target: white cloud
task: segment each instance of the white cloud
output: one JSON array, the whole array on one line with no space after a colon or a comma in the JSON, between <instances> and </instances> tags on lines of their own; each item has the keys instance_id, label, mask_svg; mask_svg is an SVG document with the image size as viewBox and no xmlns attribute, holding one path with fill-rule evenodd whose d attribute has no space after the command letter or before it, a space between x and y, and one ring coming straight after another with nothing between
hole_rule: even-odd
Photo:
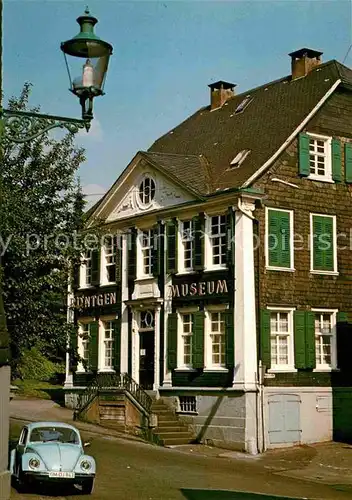
<instances>
[{"instance_id":1,"label":"white cloud","mask_svg":"<svg viewBox=\"0 0 352 500\"><path fill-rule=\"evenodd\" d=\"M91 125L88 134L85 129L79 131L77 135L77 136L80 140L96 142L102 142L104 133L100 122L97 118L95 118L91 121Z\"/></svg>"}]
</instances>

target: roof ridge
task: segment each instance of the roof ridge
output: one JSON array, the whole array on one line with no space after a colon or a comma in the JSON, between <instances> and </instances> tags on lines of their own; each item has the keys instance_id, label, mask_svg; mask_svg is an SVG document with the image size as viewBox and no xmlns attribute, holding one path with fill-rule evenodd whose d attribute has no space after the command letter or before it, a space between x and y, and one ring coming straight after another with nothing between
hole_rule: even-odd
<instances>
[{"instance_id":1,"label":"roof ridge","mask_svg":"<svg viewBox=\"0 0 352 500\"><path fill-rule=\"evenodd\" d=\"M154 154L168 156L174 156L187 157L191 157L198 158L203 156L202 154L196 155L198 154L188 154L174 153L170 153L155 151L151 151L147 150L149 151L140 151L141 153L146 154Z\"/></svg>"}]
</instances>

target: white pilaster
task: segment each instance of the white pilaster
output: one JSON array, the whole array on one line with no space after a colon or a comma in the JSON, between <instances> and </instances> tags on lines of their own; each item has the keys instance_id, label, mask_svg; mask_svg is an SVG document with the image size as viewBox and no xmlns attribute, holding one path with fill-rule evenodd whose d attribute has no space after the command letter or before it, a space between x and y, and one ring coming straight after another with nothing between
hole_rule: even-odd
<instances>
[{"instance_id":1,"label":"white pilaster","mask_svg":"<svg viewBox=\"0 0 352 500\"><path fill-rule=\"evenodd\" d=\"M70 357L68 349L70 348L70 339L68 336L67 341L66 363L65 370L65 378L64 387L69 388L73 387L73 375L70 369ZM67 305L67 324L74 324L74 311L71 305L73 303L74 295L72 291L70 280L68 284Z\"/></svg>"},{"instance_id":2,"label":"white pilaster","mask_svg":"<svg viewBox=\"0 0 352 500\"><path fill-rule=\"evenodd\" d=\"M139 360L140 344L138 324L139 324L139 312L132 308L132 349L131 347L132 353L131 352L132 360L132 378L139 384Z\"/></svg>"},{"instance_id":3,"label":"white pilaster","mask_svg":"<svg viewBox=\"0 0 352 500\"><path fill-rule=\"evenodd\" d=\"M250 201L244 202L240 200L236 212L235 239L235 371L234 375L233 386L245 390L255 390L257 386L257 356L255 280L253 237L253 222L252 213L255 204Z\"/></svg>"},{"instance_id":4,"label":"white pilaster","mask_svg":"<svg viewBox=\"0 0 352 500\"><path fill-rule=\"evenodd\" d=\"M128 273L127 266L128 252L128 248L127 235L123 235L121 240L122 246L122 262L121 285L122 289L121 298L122 303L121 312L121 344L120 363L120 367L121 373L128 373L128 355L129 357L128 348L128 307L125 303L128 299Z\"/></svg>"},{"instance_id":5,"label":"white pilaster","mask_svg":"<svg viewBox=\"0 0 352 500\"><path fill-rule=\"evenodd\" d=\"M160 356L160 306L155 307L154 320L154 375L154 390L158 390L160 383L160 362L159 364Z\"/></svg>"},{"instance_id":6,"label":"white pilaster","mask_svg":"<svg viewBox=\"0 0 352 500\"><path fill-rule=\"evenodd\" d=\"M172 300L170 292L169 294L170 286L172 283L172 277L166 277L165 282L164 307L164 349L163 358L164 356L163 365L164 369L163 370L163 387L172 387L172 374L170 370L168 370L167 363L168 338L168 314L172 312Z\"/></svg>"}]
</instances>

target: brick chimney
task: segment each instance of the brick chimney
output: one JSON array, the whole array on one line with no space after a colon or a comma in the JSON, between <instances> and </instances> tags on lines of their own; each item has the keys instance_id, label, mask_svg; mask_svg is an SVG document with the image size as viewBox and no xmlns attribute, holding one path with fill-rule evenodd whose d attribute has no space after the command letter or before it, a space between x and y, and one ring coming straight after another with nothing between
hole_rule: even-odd
<instances>
[{"instance_id":1,"label":"brick chimney","mask_svg":"<svg viewBox=\"0 0 352 500\"><path fill-rule=\"evenodd\" d=\"M307 48L303 48L289 54L291 57L292 80L302 77L306 76L311 70L321 64L321 55L324 53Z\"/></svg>"},{"instance_id":2,"label":"brick chimney","mask_svg":"<svg viewBox=\"0 0 352 500\"><path fill-rule=\"evenodd\" d=\"M227 82L223 81L219 81L208 85L210 88L210 94L211 110L213 110L221 107L231 98L235 96L234 87L237 85Z\"/></svg>"}]
</instances>

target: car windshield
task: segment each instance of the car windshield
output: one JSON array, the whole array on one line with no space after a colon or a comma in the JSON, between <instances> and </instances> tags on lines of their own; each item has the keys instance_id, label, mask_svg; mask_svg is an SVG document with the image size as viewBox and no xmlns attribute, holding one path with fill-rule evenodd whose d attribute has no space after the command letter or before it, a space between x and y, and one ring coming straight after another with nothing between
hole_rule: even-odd
<instances>
[{"instance_id":1,"label":"car windshield","mask_svg":"<svg viewBox=\"0 0 352 500\"><path fill-rule=\"evenodd\" d=\"M29 442L54 442L78 444L80 443L79 437L76 431L72 429L65 427L46 427L41 427L35 428L31 431Z\"/></svg>"}]
</instances>

